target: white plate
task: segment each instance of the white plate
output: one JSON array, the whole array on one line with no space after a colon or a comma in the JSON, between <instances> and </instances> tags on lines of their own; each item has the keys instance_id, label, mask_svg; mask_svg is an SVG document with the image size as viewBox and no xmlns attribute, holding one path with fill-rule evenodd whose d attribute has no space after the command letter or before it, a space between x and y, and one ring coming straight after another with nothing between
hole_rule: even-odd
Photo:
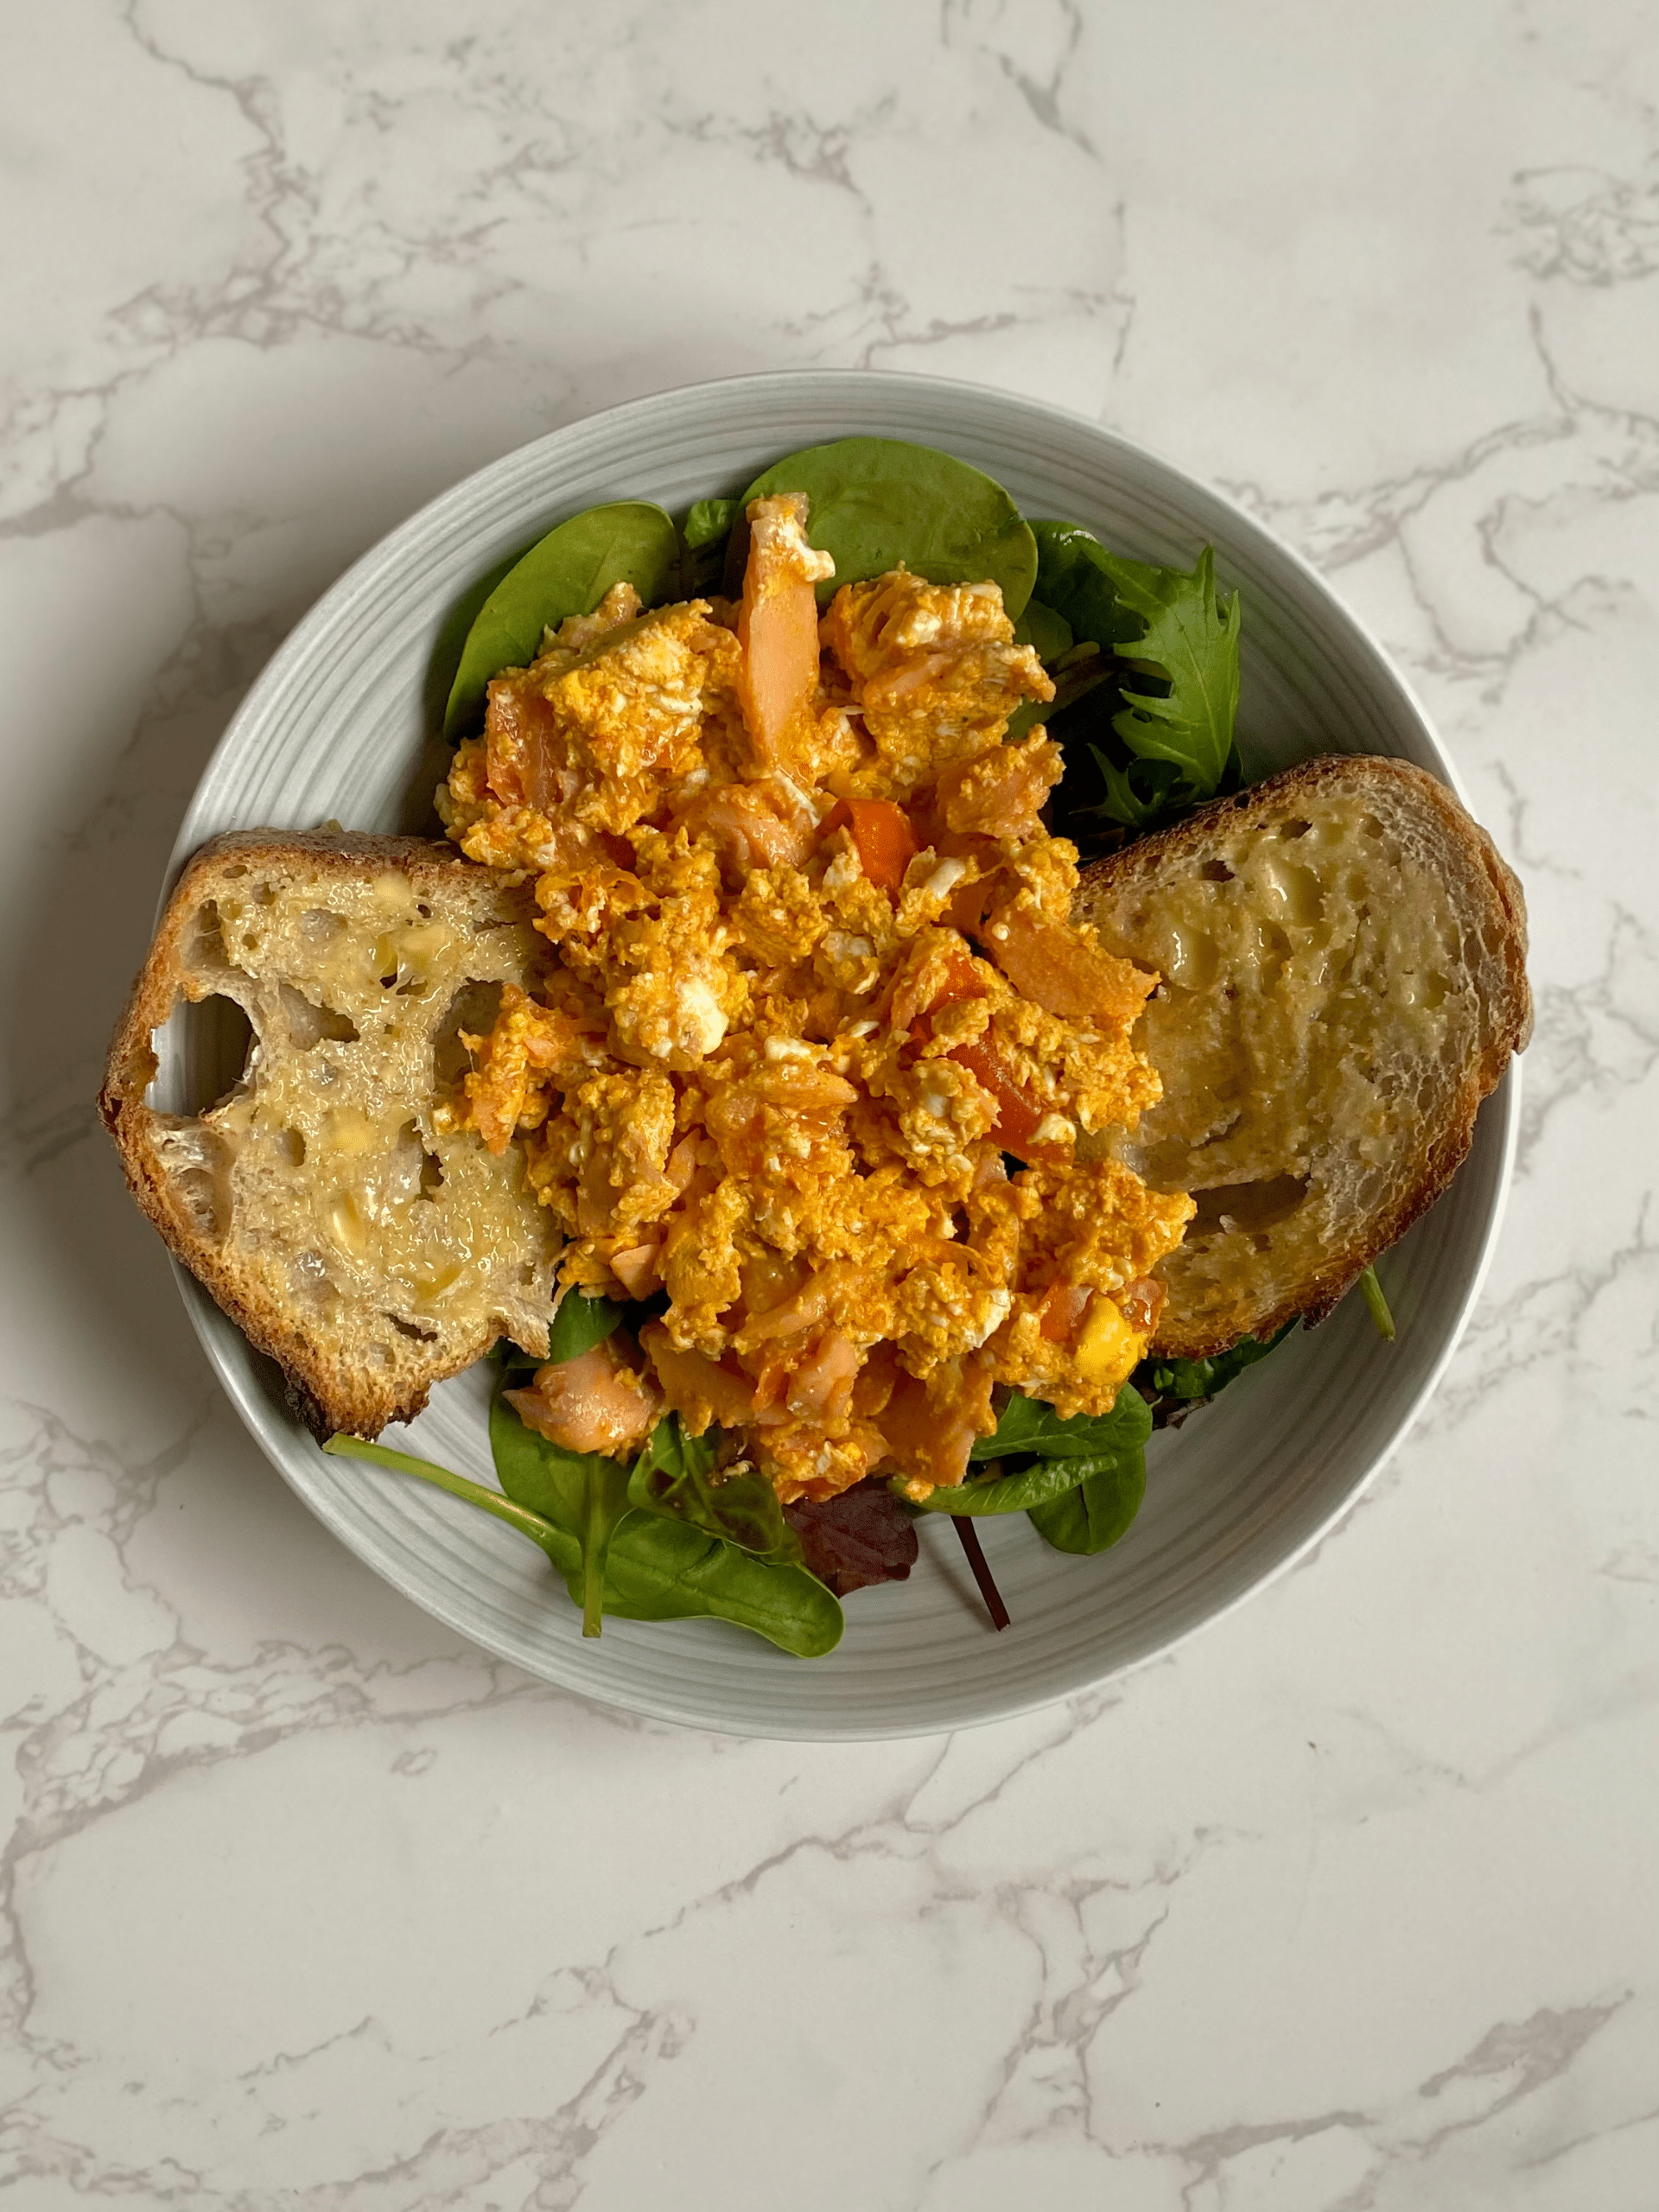
<instances>
[{"instance_id":1,"label":"white plate","mask_svg":"<svg viewBox=\"0 0 1659 2212\"><path fill-rule=\"evenodd\" d=\"M535 1674L630 1713L741 1733L858 1739L929 1732L1008 1716L1091 1684L1167 1648L1287 1567L1345 1510L1399 1440L1445 1367L1476 1294L1497 1228L1519 1104L1514 1071L1481 1112L1471 1154L1449 1192L1384 1262L1400 1337L1383 1345L1356 1298L1318 1332L1297 1337L1178 1432L1154 1439L1146 1505L1128 1538L1101 1558L1074 1559L1047 1548L1022 1516L977 1524L1015 1625L993 1634L948 1526L923 1524L923 1560L908 1581L855 1593L838 1650L803 1662L724 1623L608 1624L600 1642L582 1641L577 1613L534 1548L494 1521L416 1482L325 1456L286 1414L275 1371L188 1279L186 1298L209 1357L251 1431L301 1497L361 1559L437 1618ZM218 747L181 827L175 865L208 836L233 826L418 827L437 761L426 671L444 615L476 576L558 521L597 501L644 496L678 512L698 497L735 494L768 461L805 445L855 433L910 438L950 449L998 478L1027 515L1075 518L1126 555L1185 565L1211 540L1222 582L1242 590L1244 614L1239 738L1249 779L1327 750L1393 753L1457 782L1421 711L1378 648L1307 566L1226 499L1121 439L1061 410L982 387L903 375L812 371L729 379L636 401L556 433L483 469L417 514L362 559L302 620L264 673ZM482 1371L442 1387L419 1422L386 1439L490 1481Z\"/></svg>"}]
</instances>

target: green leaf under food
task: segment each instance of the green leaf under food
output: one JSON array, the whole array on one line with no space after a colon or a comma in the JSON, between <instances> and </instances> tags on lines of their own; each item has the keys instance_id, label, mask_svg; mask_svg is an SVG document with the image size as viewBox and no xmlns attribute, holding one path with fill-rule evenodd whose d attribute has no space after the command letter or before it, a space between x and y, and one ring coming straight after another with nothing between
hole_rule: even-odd
<instances>
[{"instance_id":1,"label":"green leaf under food","mask_svg":"<svg viewBox=\"0 0 1659 2212\"><path fill-rule=\"evenodd\" d=\"M1039 550L1038 594L1064 615L1079 640L1090 639L1111 655L1112 685L1064 734L1072 750L1087 749L1097 772L1098 794L1090 804L1074 785L1066 794L1077 813L1096 813L1140 835L1239 781L1234 734L1238 691L1238 602L1217 597L1211 548L1205 547L1191 572L1131 562L1109 553L1080 525L1041 519L1032 526Z\"/></svg>"},{"instance_id":2,"label":"green leaf under food","mask_svg":"<svg viewBox=\"0 0 1659 2212\"><path fill-rule=\"evenodd\" d=\"M958 1486L936 1489L918 1505L921 1511L958 1517L986 1517L1033 1510L1058 1498L1091 1476L1116 1466L1117 1453L1084 1459L1058 1458L1033 1460L1021 1471L976 1479L971 1477Z\"/></svg>"},{"instance_id":3,"label":"green leaf under food","mask_svg":"<svg viewBox=\"0 0 1659 2212\"><path fill-rule=\"evenodd\" d=\"M1052 671L1052 664L1072 648L1074 639L1071 626L1064 615L1034 597L1029 600L1014 629L1015 642L1032 645L1046 668Z\"/></svg>"},{"instance_id":4,"label":"green leaf under food","mask_svg":"<svg viewBox=\"0 0 1659 2212\"><path fill-rule=\"evenodd\" d=\"M1001 1409L994 1434L976 1440L969 1454L972 1461L1005 1459L1018 1453L1089 1459L1144 1442L1149 1431L1140 1395L1125 1384L1109 1411L1101 1415L1077 1414L1063 1418L1047 1403L1014 1389Z\"/></svg>"},{"instance_id":5,"label":"green leaf under food","mask_svg":"<svg viewBox=\"0 0 1659 2212\"><path fill-rule=\"evenodd\" d=\"M683 530L683 541L691 550L700 550L726 537L741 511L741 503L735 499L713 499L696 501L689 510Z\"/></svg>"},{"instance_id":6,"label":"green leaf under food","mask_svg":"<svg viewBox=\"0 0 1659 2212\"><path fill-rule=\"evenodd\" d=\"M562 1296L550 1326L548 1359L556 1363L574 1359L609 1337L623 1321L624 1309L620 1304L605 1298L588 1295L575 1289L568 1289Z\"/></svg>"},{"instance_id":7,"label":"green leaf under food","mask_svg":"<svg viewBox=\"0 0 1659 2212\"><path fill-rule=\"evenodd\" d=\"M628 1496L634 1507L681 1522L762 1558L798 1560L802 1555L801 1541L786 1522L774 1486L755 1469L716 1479L715 1433L695 1438L686 1435L677 1414L671 1414L658 1424L629 1480Z\"/></svg>"},{"instance_id":8,"label":"green leaf under food","mask_svg":"<svg viewBox=\"0 0 1659 2212\"><path fill-rule=\"evenodd\" d=\"M599 1636L604 1605L607 1555L619 1522L628 1511L629 1463L606 1455L577 1453L556 1445L528 1427L504 1396L506 1377L499 1378L492 1402L491 1441L498 1475L506 1497L565 1531L577 1544L575 1573L566 1574L572 1598L582 1609L584 1636Z\"/></svg>"},{"instance_id":9,"label":"green leaf under food","mask_svg":"<svg viewBox=\"0 0 1659 2212\"><path fill-rule=\"evenodd\" d=\"M935 1490L922 1504L923 1511L980 1517L1025 1510L1045 1538L1066 1550L1101 1549L1127 1529L1145 1490L1144 1447L1153 1426L1149 1409L1139 1393L1126 1382L1108 1414L1061 1417L1046 1404L1015 1391L1002 1409L996 1433L974 1446L973 1459L995 1460L1001 1471L988 1478L970 1476L960 1487Z\"/></svg>"},{"instance_id":10,"label":"green leaf under food","mask_svg":"<svg viewBox=\"0 0 1659 2212\"><path fill-rule=\"evenodd\" d=\"M1146 1475L1144 1452L1138 1447L1115 1459L1062 1496L1030 1511L1031 1522L1046 1541L1057 1548L1071 1554L1095 1554L1117 1542L1133 1523L1145 1494Z\"/></svg>"},{"instance_id":11,"label":"green leaf under food","mask_svg":"<svg viewBox=\"0 0 1659 2212\"><path fill-rule=\"evenodd\" d=\"M822 604L842 584L880 575L901 565L938 584L993 580L1000 585L1008 618L1017 622L1031 596L1038 564L1035 538L1007 493L990 477L953 455L915 443L877 438L851 438L804 449L777 461L750 485L740 505L779 491L800 491L810 497L809 541L836 559L836 575L817 587Z\"/></svg>"},{"instance_id":12,"label":"green leaf under food","mask_svg":"<svg viewBox=\"0 0 1659 2212\"><path fill-rule=\"evenodd\" d=\"M591 613L613 584L630 582L647 607L666 598L677 572L680 539L666 512L646 501L622 501L588 509L554 528L515 563L490 593L472 624L449 695L443 723L446 736L458 736L478 717L490 680L506 668L526 666L537 654L543 629L574 615Z\"/></svg>"},{"instance_id":13,"label":"green leaf under food","mask_svg":"<svg viewBox=\"0 0 1659 2212\"><path fill-rule=\"evenodd\" d=\"M1144 619L1145 627L1130 649L1118 648L1139 664L1150 664L1169 686L1165 696L1125 684L1126 706L1114 719L1113 728L1137 757L1168 760L1182 771L1201 798L1218 789L1232 751L1239 688L1239 621L1237 594L1223 602L1215 590L1212 547L1205 546L1191 573L1103 556L1121 604Z\"/></svg>"},{"instance_id":14,"label":"green leaf under food","mask_svg":"<svg viewBox=\"0 0 1659 2212\"><path fill-rule=\"evenodd\" d=\"M604 1563L603 1604L611 1616L646 1621L713 1616L749 1629L797 1656L819 1656L836 1647L845 1624L839 1603L823 1584L799 1565L757 1558L682 1521L626 1507L612 1529ZM572 1569L560 1564L574 1601L582 1603L580 1537L584 1495L582 1455L564 1453L527 1428L498 1388L492 1404L490 1430L498 1476L507 1497L531 1509L575 1542ZM630 1471L621 1462L611 1462L625 1483Z\"/></svg>"},{"instance_id":15,"label":"green leaf under food","mask_svg":"<svg viewBox=\"0 0 1659 2212\"><path fill-rule=\"evenodd\" d=\"M1206 1402L1251 1366L1266 1357L1298 1325L1294 1319L1264 1341L1246 1334L1224 1352L1205 1359L1192 1360L1152 1357L1141 1362L1133 1379L1142 1394L1153 1398L1166 1398L1191 1404Z\"/></svg>"}]
</instances>

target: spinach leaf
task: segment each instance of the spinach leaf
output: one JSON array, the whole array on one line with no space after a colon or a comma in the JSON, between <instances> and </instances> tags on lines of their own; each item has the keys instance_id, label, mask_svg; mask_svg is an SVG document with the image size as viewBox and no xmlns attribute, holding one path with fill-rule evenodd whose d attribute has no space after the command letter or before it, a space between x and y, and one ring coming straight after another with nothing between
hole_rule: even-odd
<instances>
[{"instance_id":1,"label":"spinach leaf","mask_svg":"<svg viewBox=\"0 0 1659 2212\"><path fill-rule=\"evenodd\" d=\"M1052 671L1053 663L1071 649L1074 640L1071 625L1061 613L1034 597L1029 600L1014 630L1016 642L1033 645L1045 666Z\"/></svg>"},{"instance_id":2,"label":"spinach leaf","mask_svg":"<svg viewBox=\"0 0 1659 2212\"><path fill-rule=\"evenodd\" d=\"M969 1457L976 1461L1005 1459L1018 1453L1076 1459L1096 1458L1143 1442L1148 1431L1144 1423L1144 1407L1136 1392L1124 1386L1109 1412L1101 1415L1081 1414L1062 1418L1050 1405L1015 1390L1001 1411L995 1433L974 1443Z\"/></svg>"},{"instance_id":3,"label":"spinach leaf","mask_svg":"<svg viewBox=\"0 0 1659 2212\"><path fill-rule=\"evenodd\" d=\"M612 1617L645 1620L716 1616L751 1630L797 1656L817 1656L835 1648L844 1624L840 1605L830 1591L802 1566L755 1557L682 1521L632 1509L626 1497L628 1467L608 1460L623 1486L620 1513L611 1527L603 1561L603 1604ZM506 1496L551 1523L566 1539L569 1563L555 1555L575 1602L585 1603L582 1536L587 1482L581 1455L564 1453L528 1429L498 1389L492 1403L490 1431L497 1471Z\"/></svg>"},{"instance_id":4,"label":"spinach leaf","mask_svg":"<svg viewBox=\"0 0 1659 2212\"><path fill-rule=\"evenodd\" d=\"M540 1515L492 1490L433 1463L349 1434L337 1433L326 1440L320 1448L331 1455L359 1458L427 1481L497 1517L538 1543L563 1574L580 1571L580 1549L571 1536Z\"/></svg>"},{"instance_id":5,"label":"spinach leaf","mask_svg":"<svg viewBox=\"0 0 1659 2212\"><path fill-rule=\"evenodd\" d=\"M726 499L697 500L688 512L683 531L685 545L695 552L702 550L725 538L742 509L740 500Z\"/></svg>"},{"instance_id":6,"label":"spinach leaf","mask_svg":"<svg viewBox=\"0 0 1659 2212\"><path fill-rule=\"evenodd\" d=\"M570 1361L608 1338L622 1322L624 1307L606 1298L591 1296L573 1288L566 1290L560 1300L550 1325L548 1359L554 1362Z\"/></svg>"},{"instance_id":7,"label":"spinach leaf","mask_svg":"<svg viewBox=\"0 0 1659 2212\"><path fill-rule=\"evenodd\" d=\"M1049 1544L1067 1553L1093 1554L1109 1548L1123 1535L1133 1522L1144 1496L1146 1479L1144 1452L1137 1446L1090 1474L1083 1483L1063 1496L1031 1511L1031 1522Z\"/></svg>"},{"instance_id":8,"label":"spinach leaf","mask_svg":"<svg viewBox=\"0 0 1659 2212\"><path fill-rule=\"evenodd\" d=\"M629 1480L628 1497L632 1506L684 1523L763 1558L799 1560L803 1554L799 1538L786 1522L774 1487L763 1475L753 1470L715 1481L715 1440L711 1431L696 1438L686 1435L678 1417L671 1413L658 1424Z\"/></svg>"},{"instance_id":9,"label":"spinach leaf","mask_svg":"<svg viewBox=\"0 0 1659 2212\"><path fill-rule=\"evenodd\" d=\"M1031 524L1038 555L1034 595L1065 620L1076 639L1094 641L1104 652L1138 638L1144 626L1120 601L1116 588L1105 564L1108 556L1099 541L1079 524L1040 518Z\"/></svg>"},{"instance_id":10,"label":"spinach leaf","mask_svg":"<svg viewBox=\"0 0 1659 2212\"><path fill-rule=\"evenodd\" d=\"M1293 1319L1268 1338L1244 1337L1209 1359L1143 1359L1135 1371L1135 1382L1145 1397L1180 1398L1193 1405L1211 1398L1284 1341L1296 1325Z\"/></svg>"},{"instance_id":11,"label":"spinach leaf","mask_svg":"<svg viewBox=\"0 0 1659 2212\"><path fill-rule=\"evenodd\" d=\"M1009 620L1018 621L1031 595L1037 567L1036 541L1007 492L983 473L949 454L907 442L855 437L801 450L773 464L751 484L740 504L783 490L805 493L810 499L808 540L836 559L836 575L817 587L822 604L843 583L879 576L900 564L938 584L992 580L1000 584Z\"/></svg>"},{"instance_id":12,"label":"spinach leaf","mask_svg":"<svg viewBox=\"0 0 1659 2212\"><path fill-rule=\"evenodd\" d=\"M605 1595L607 1558L619 1522L628 1510L629 1464L606 1455L577 1453L554 1444L528 1427L505 1399L500 1379L493 1397L490 1433L498 1476L507 1498L540 1516L575 1540L578 1562L574 1574L566 1573L572 1597L582 1607L584 1636L600 1636Z\"/></svg>"},{"instance_id":13,"label":"spinach leaf","mask_svg":"<svg viewBox=\"0 0 1659 2212\"><path fill-rule=\"evenodd\" d=\"M1128 1529L1145 1489L1144 1446L1152 1427L1151 1414L1141 1394L1126 1382L1107 1414L1060 1418L1049 1406L1015 1392L1004 1407L995 1435L975 1445L973 1458L998 1459L1007 1471L931 1493L920 1510L976 1517L1025 1510L1045 1538L1066 1550L1103 1549Z\"/></svg>"},{"instance_id":14,"label":"spinach leaf","mask_svg":"<svg viewBox=\"0 0 1659 2212\"><path fill-rule=\"evenodd\" d=\"M423 690L425 724L452 736L448 720L448 709L465 645L479 615L493 592L531 549L524 546L499 563L467 588L453 604L442 624L431 652Z\"/></svg>"},{"instance_id":15,"label":"spinach leaf","mask_svg":"<svg viewBox=\"0 0 1659 2212\"><path fill-rule=\"evenodd\" d=\"M445 736L457 736L480 711L489 681L505 668L524 666L536 656L544 626L558 625L569 615L591 613L611 587L620 582L631 582L647 607L666 596L677 569L679 541L673 523L664 510L645 501L624 501L590 508L555 528L518 560L490 593L471 625L443 718Z\"/></svg>"},{"instance_id":16,"label":"spinach leaf","mask_svg":"<svg viewBox=\"0 0 1659 2212\"><path fill-rule=\"evenodd\" d=\"M965 1481L959 1486L935 1489L917 1510L959 1517L980 1517L1031 1510L1065 1496L1093 1474L1110 1469L1118 1463L1116 1453L1085 1459L1059 1458L1033 1460L1019 1471Z\"/></svg>"}]
</instances>

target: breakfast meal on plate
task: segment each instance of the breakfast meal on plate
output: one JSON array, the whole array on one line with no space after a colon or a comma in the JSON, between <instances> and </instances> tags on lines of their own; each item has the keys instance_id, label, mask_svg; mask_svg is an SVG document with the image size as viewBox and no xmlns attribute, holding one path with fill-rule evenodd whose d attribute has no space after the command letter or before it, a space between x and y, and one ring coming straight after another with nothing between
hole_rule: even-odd
<instances>
[{"instance_id":1,"label":"breakfast meal on plate","mask_svg":"<svg viewBox=\"0 0 1659 2212\"><path fill-rule=\"evenodd\" d=\"M101 1103L137 1196L177 1256L286 1376L291 1403L330 1451L379 1460L462 1496L542 1545L595 1634L603 1618L724 1617L805 1656L834 1646L848 1591L908 1573L926 1516L952 1518L999 1626L1005 1618L973 1522L1020 1511L1056 1548L1092 1554L1119 1540L1139 1507L1154 1419L1179 1419L1363 1278L1446 1184L1529 1019L1521 893L1484 834L1433 779L1399 761L1335 754L1240 790L1237 602L1217 594L1207 549L1189 572L1122 560L1073 524L1026 521L992 479L932 449L866 438L805 450L676 523L642 500L583 511L485 582L462 611L445 728L457 746L435 801L444 841L256 830L213 841L181 876L117 1038ZM499 1491L372 1440L496 1344L491 1436ZM200 1113L166 1113L149 1101L172 1009L213 998L240 1007L252 1033L240 1076Z\"/></svg>"}]
</instances>

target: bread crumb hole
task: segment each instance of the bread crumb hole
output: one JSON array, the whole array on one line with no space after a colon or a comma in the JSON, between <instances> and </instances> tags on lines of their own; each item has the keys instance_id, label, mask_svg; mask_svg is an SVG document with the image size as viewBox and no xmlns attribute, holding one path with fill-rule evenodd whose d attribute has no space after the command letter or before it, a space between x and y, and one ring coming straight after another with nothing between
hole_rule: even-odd
<instances>
[{"instance_id":1,"label":"bread crumb hole","mask_svg":"<svg viewBox=\"0 0 1659 2212\"><path fill-rule=\"evenodd\" d=\"M400 1334L416 1342L430 1343L435 1340L438 1332L435 1326L429 1324L410 1322L391 1312L386 1312L385 1317Z\"/></svg>"},{"instance_id":2,"label":"bread crumb hole","mask_svg":"<svg viewBox=\"0 0 1659 2212\"><path fill-rule=\"evenodd\" d=\"M275 1141L275 1150L283 1164L296 1170L303 1165L306 1156L306 1143L302 1133L292 1128L286 1128L277 1133Z\"/></svg>"},{"instance_id":3,"label":"bread crumb hole","mask_svg":"<svg viewBox=\"0 0 1659 2212\"><path fill-rule=\"evenodd\" d=\"M162 1095L149 1102L163 1112L178 1116L202 1116L227 1102L244 1080L257 1043L251 1019L238 1002L216 992L196 1001L182 1001L176 1004L165 1028L172 1051L158 1057L167 1071L159 1087Z\"/></svg>"},{"instance_id":4,"label":"bread crumb hole","mask_svg":"<svg viewBox=\"0 0 1659 2212\"><path fill-rule=\"evenodd\" d=\"M1202 880L1218 883L1234 880L1234 871L1224 861L1218 859L1209 859L1203 863L1198 872Z\"/></svg>"},{"instance_id":5,"label":"bread crumb hole","mask_svg":"<svg viewBox=\"0 0 1659 2212\"><path fill-rule=\"evenodd\" d=\"M336 1042L357 1042L360 1033L348 1017L315 1001L292 986L283 982L278 987L284 1020L291 1043L300 1051L309 1051L325 1039Z\"/></svg>"},{"instance_id":6,"label":"bread crumb hole","mask_svg":"<svg viewBox=\"0 0 1659 2212\"><path fill-rule=\"evenodd\" d=\"M461 1032L486 1037L493 1027L500 1007L502 988L499 982L469 980L456 991L434 1038L433 1056L434 1086L440 1100L458 1090L462 1078L473 1065L472 1055L461 1040Z\"/></svg>"}]
</instances>

